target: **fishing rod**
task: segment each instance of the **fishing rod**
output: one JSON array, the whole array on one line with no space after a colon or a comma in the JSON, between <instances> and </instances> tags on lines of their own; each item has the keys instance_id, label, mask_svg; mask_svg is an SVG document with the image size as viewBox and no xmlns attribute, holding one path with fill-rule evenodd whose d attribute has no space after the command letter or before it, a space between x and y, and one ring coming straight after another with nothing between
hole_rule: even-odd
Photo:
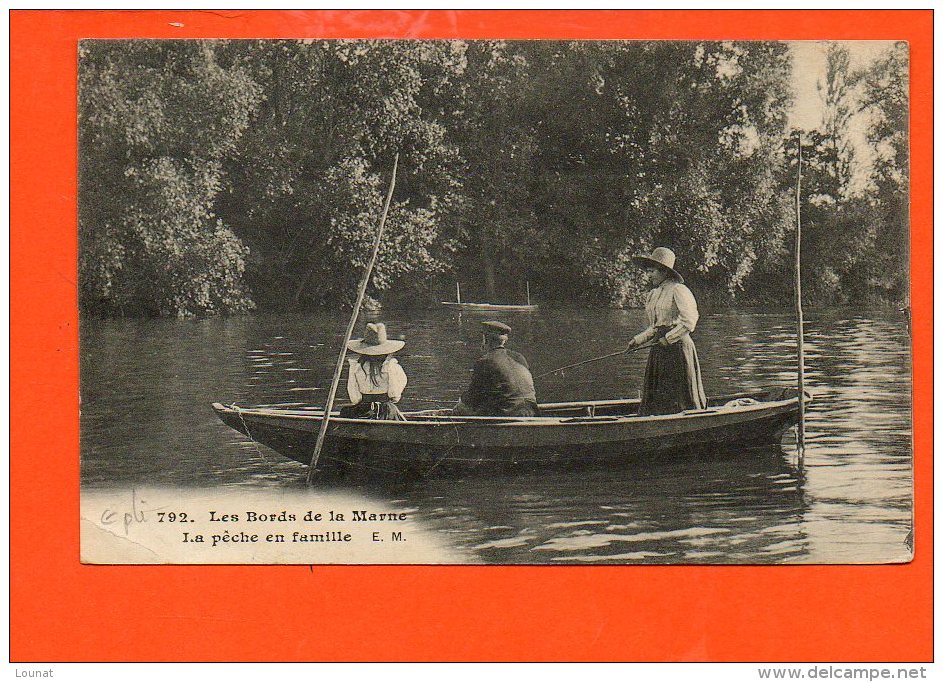
<instances>
[{"instance_id":1,"label":"fishing rod","mask_svg":"<svg viewBox=\"0 0 943 682\"><path fill-rule=\"evenodd\" d=\"M657 344L661 339L635 347L618 351L601 356L593 358L570 364L539 375L534 379L539 379L544 377L587 364L624 354L630 353L649 348Z\"/></svg>"},{"instance_id":2,"label":"fishing rod","mask_svg":"<svg viewBox=\"0 0 943 682\"><path fill-rule=\"evenodd\" d=\"M622 350L602 356L574 363L536 376L535 379L538 379L583 365L616 356L649 348L657 344L658 340L633 348ZM456 403L456 399L429 399L410 397L403 400L428 403L440 405L447 405Z\"/></svg>"}]
</instances>

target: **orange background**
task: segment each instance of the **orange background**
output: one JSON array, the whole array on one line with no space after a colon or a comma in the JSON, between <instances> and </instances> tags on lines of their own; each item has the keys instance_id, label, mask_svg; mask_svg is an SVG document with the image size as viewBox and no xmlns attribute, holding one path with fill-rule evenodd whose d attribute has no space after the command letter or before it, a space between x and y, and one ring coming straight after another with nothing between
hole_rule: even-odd
<instances>
[{"instance_id":1,"label":"orange background","mask_svg":"<svg viewBox=\"0 0 943 682\"><path fill-rule=\"evenodd\" d=\"M932 661L932 12L922 11L152 11L11 11L11 522L11 657L12 661L597 660L698 661ZM912 289L914 355L916 560L893 566L659 567L273 567L269 566L165 567L82 566L79 562L79 489L76 192L76 63L78 38L191 38L252 37L802 39L908 39L912 63Z\"/></svg>"}]
</instances>

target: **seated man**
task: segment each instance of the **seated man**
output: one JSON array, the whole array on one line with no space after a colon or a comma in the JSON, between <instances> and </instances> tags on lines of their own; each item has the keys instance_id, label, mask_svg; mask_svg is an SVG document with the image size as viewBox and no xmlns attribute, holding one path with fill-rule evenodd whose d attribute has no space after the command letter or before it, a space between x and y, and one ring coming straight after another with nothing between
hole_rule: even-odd
<instances>
[{"instance_id":1,"label":"seated man","mask_svg":"<svg viewBox=\"0 0 943 682\"><path fill-rule=\"evenodd\" d=\"M526 360L521 354L505 348L511 328L500 322L483 322L483 349L487 352L475 362L470 386L452 412L459 415L498 416L537 416L538 410L533 379Z\"/></svg>"}]
</instances>

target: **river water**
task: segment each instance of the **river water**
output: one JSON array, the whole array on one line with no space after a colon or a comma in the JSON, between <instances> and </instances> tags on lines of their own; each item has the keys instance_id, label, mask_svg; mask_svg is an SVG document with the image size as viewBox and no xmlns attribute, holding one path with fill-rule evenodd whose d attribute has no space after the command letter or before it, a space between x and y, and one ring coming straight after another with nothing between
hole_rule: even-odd
<instances>
[{"instance_id":1,"label":"river water","mask_svg":"<svg viewBox=\"0 0 943 682\"><path fill-rule=\"evenodd\" d=\"M806 313L806 383L815 395L807 416L805 467L799 472L789 433L780 447L575 471L550 471L385 483L360 483L343 493L408 510L413 520L469 561L489 563L861 563L909 561L912 518L911 358L906 322L892 311L818 310ZM128 485L234 489L242 486L299 489L303 484L306 468L252 442L218 421L209 404L323 404L346 322L342 314L258 315L224 319L83 321L81 328L81 476L86 491ZM410 379L402 409L422 409L452 403L463 391L480 348L479 321L498 318L514 327L509 345L526 354L535 376L572 362L620 349L643 325L641 312L544 306L533 313L457 313L446 310L389 313L382 317L392 335L408 339L399 357ZM795 326L791 315L724 310L703 315L695 335L707 394L727 393L795 383ZM644 352L591 364L536 382L540 401L636 397L644 374Z\"/></svg>"}]
</instances>

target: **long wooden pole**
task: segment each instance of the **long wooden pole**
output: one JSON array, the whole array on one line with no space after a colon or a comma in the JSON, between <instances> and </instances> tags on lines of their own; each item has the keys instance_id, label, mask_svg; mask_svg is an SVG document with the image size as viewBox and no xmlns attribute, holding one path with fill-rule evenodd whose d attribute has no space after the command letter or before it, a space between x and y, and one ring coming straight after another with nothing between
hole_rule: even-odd
<instances>
[{"instance_id":1,"label":"long wooden pole","mask_svg":"<svg viewBox=\"0 0 943 682\"><path fill-rule=\"evenodd\" d=\"M804 425L805 410L804 405L804 324L802 307L801 278L801 186L802 161L801 131L798 136L797 177L795 202L796 216L795 273L795 301L797 320L797 340L798 413L797 442L798 464L801 468L804 463L805 440Z\"/></svg>"},{"instance_id":2,"label":"long wooden pole","mask_svg":"<svg viewBox=\"0 0 943 682\"><path fill-rule=\"evenodd\" d=\"M372 252L360 282L357 296L337 361L324 409L324 413L320 426L315 447L311 458L307 475L307 485L313 484L317 464L322 450L337 389L344 364L348 342L350 341L359 313L370 277L375 263L395 185L399 154L397 152L394 162L390 184L381 216Z\"/></svg>"}]
</instances>

